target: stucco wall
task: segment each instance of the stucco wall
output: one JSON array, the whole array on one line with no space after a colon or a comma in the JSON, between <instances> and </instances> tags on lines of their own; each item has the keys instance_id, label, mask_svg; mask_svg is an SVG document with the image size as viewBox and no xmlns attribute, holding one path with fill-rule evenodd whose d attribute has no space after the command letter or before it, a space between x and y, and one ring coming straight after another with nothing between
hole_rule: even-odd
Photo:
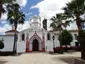
<instances>
[{"instance_id":1,"label":"stucco wall","mask_svg":"<svg viewBox=\"0 0 85 64\"><path fill-rule=\"evenodd\" d=\"M18 42L17 42L17 52L25 52L26 49L26 37L27 37L27 34L30 34L28 36L29 37L29 40L35 34L35 31L33 31L32 32L28 30L25 31L23 31L19 33ZM46 51L53 51L53 40L52 37L54 35L55 36L54 44L55 44L55 47L59 47L60 46L60 42L58 41L58 35L57 32L54 32L54 33L50 32L50 36L52 36L50 37L51 38L50 40L47 40L47 34L48 32L47 31L44 31L44 36L45 36L45 49ZM73 41L71 42L71 46L75 46L75 42L76 40L75 40L75 37L74 34L77 34L77 32L71 32L72 35L73 37ZM37 35L42 39L42 31L36 31ZM21 40L21 36L23 32L25 34L25 41L23 41ZM29 46L28 46L29 47L29 51L32 51L32 43L29 42ZM40 49L41 48L41 46L39 46L39 50L42 50ZM56 34L55 33L56 33ZM54 34L55 34L55 35Z\"/></svg>"},{"instance_id":2,"label":"stucco wall","mask_svg":"<svg viewBox=\"0 0 85 64\"><path fill-rule=\"evenodd\" d=\"M26 48L26 40L24 41L21 40L21 34L18 34L18 38L17 45L17 53L20 53L25 52ZM25 36L25 38L26 38L26 37Z\"/></svg>"},{"instance_id":3,"label":"stucco wall","mask_svg":"<svg viewBox=\"0 0 85 64\"><path fill-rule=\"evenodd\" d=\"M4 48L2 49L0 49L0 51L6 52L7 51L13 51L13 48L14 36L10 36L2 35L1 37L0 35L0 40L4 39L3 40L4 44Z\"/></svg>"}]
</instances>

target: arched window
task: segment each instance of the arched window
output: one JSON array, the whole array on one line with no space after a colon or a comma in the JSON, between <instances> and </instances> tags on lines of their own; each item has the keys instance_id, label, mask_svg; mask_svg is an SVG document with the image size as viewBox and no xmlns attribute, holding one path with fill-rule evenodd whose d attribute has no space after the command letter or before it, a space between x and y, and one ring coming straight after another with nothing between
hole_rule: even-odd
<instances>
[{"instance_id":1,"label":"arched window","mask_svg":"<svg viewBox=\"0 0 85 64\"><path fill-rule=\"evenodd\" d=\"M76 34L74 34L75 40L77 40L78 35Z\"/></svg>"},{"instance_id":2,"label":"arched window","mask_svg":"<svg viewBox=\"0 0 85 64\"><path fill-rule=\"evenodd\" d=\"M22 41L26 40L25 39L25 34L23 32L22 37Z\"/></svg>"},{"instance_id":3,"label":"arched window","mask_svg":"<svg viewBox=\"0 0 85 64\"><path fill-rule=\"evenodd\" d=\"M50 33L47 33L47 40L50 40Z\"/></svg>"}]
</instances>

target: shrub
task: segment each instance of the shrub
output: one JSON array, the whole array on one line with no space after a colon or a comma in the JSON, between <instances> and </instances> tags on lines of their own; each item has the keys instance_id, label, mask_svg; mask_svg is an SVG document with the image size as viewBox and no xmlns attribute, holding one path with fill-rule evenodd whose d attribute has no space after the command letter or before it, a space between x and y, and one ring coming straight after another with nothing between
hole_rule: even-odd
<instances>
[{"instance_id":1,"label":"shrub","mask_svg":"<svg viewBox=\"0 0 85 64\"><path fill-rule=\"evenodd\" d=\"M67 45L70 45L71 42L72 42L73 39L72 34L68 31L67 30L64 30L62 31L61 35L59 35L59 38L58 38L60 42L62 43L62 45L65 45L66 46L66 49L67 49ZM66 51L67 51L67 50Z\"/></svg>"},{"instance_id":2,"label":"shrub","mask_svg":"<svg viewBox=\"0 0 85 64\"><path fill-rule=\"evenodd\" d=\"M2 40L0 40L0 49L3 49L4 48L4 44Z\"/></svg>"}]
</instances>

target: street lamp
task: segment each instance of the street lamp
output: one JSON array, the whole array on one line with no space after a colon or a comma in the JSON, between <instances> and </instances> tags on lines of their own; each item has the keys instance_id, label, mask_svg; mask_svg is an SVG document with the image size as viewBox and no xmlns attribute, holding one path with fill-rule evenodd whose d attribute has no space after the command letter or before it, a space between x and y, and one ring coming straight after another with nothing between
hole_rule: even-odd
<instances>
[{"instance_id":1,"label":"street lamp","mask_svg":"<svg viewBox=\"0 0 85 64\"><path fill-rule=\"evenodd\" d=\"M53 40L53 50L55 54L55 44L54 43L55 37L54 34L52 38Z\"/></svg>"}]
</instances>

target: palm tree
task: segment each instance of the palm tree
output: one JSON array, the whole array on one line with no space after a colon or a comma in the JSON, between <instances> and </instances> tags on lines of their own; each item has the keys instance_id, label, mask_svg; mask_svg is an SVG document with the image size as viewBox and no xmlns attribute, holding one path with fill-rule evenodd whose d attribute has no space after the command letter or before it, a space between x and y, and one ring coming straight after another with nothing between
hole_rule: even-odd
<instances>
[{"instance_id":1,"label":"palm tree","mask_svg":"<svg viewBox=\"0 0 85 64\"><path fill-rule=\"evenodd\" d=\"M56 14L56 16L54 16L50 19L53 21L50 25L53 28L53 30L58 30L59 31L59 35L61 35L64 26L66 29L67 25L69 25L70 20L69 21L65 21L65 22L62 21L64 20L65 17L64 17L64 14L63 13ZM61 52L62 51L62 42L60 41ZM62 37L61 37L62 38ZM60 39L59 40L60 40Z\"/></svg>"},{"instance_id":2,"label":"palm tree","mask_svg":"<svg viewBox=\"0 0 85 64\"><path fill-rule=\"evenodd\" d=\"M23 24L25 19L25 14L24 16L23 12L20 12L20 7L16 2L15 4L11 4L7 6L8 16L7 20L8 19L12 25L13 23L15 27L15 29L14 42L13 51L14 55L16 52L16 48L17 36L17 26L19 23Z\"/></svg>"},{"instance_id":3,"label":"palm tree","mask_svg":"<svg viewBox=\"0 0 85 64\"><path fill-rule=\"evenodd\" d=\"M0 19L3 12L4 14L5 10L3 6L4 5L6 5L10 3L10 4L14 1L16 0L0 0Z\"/></svg>"},{"instance_id":4,"label":"palm tree","mask_svg":"<svg viewBox=\"0 0 85 64\"><path fill-rule=\"evenodd\" d=\"M85 0L73 0L65 5L67 5L67 6L63 8L65 12L65 13L67 16L67 18L73 18L76 22L78 28L79 40L81 44L80 47L81 45L81 58L84 59L85 59L85 44L84 35L82 29L83 31L81 23L82 21L80 17L81 15L85 13Z\"/></svg>"}]
</instances>

